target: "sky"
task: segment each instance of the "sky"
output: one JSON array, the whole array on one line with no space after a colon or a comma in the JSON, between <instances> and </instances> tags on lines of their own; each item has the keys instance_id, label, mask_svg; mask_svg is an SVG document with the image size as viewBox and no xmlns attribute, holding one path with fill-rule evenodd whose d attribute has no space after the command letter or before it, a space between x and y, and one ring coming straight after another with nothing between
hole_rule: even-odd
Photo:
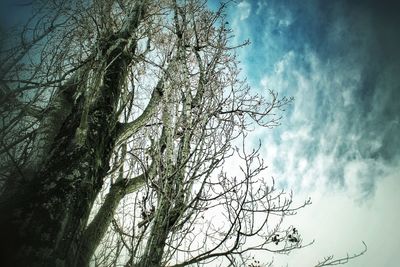
<instances>
[{"instance_id":1,"label":"sky","mask_svg":"<svg viewBox=\"0 0 400 267\"><path fill-rule=\"evenodd\" d=\"M346 0L253 0L239 1L228 9L228 18L235 34L235 43L250 39L250 45L238 51L244 75L254 91L276 90L280 95L293 96L296 101L286 108L281 126L273 129L257 129L251 134L255 145L259 139L263 142L262 155L269 166L268 173L275 178L279 186L293 191L294 197L299 203L311 197L313 204L294 217L288 219L287 223L295 225L303 237L304 242L315 240L315 244L286 256L274 256L275 266L312 266L325 256L334 255L339 257L358 252L363 249L362 240L368 245L368 253L346 265L351 267L372 266L398 267L397 255L400 248L400 236L397 225L400 219L400 212L396 210L400 203L400 110L400 24L399 7L394 1ZM0 0L0 21L3 26L18 18L10 15L9 0ZM270 261L272 256L263 256L260 261ZM219 0L211 0L210 5L215 7Z\"/></svg>"},{"instance_id":2,"label":"sky","mask_svg":"<svg viewBox=\"0 0 400 267\"><path fill-rule=\"evenodd\" d=\"M338 257L359 252L363 249L362 240L368 245L367 254L350 262L347 266L382 266L393 267L398 266L397 254L400 248L400 235L398 230L400 197L400 37L398 30L400 26L400 6L393 1L345 0L326 1L318 0L299 1L295 0L249 0L238 2L231 6L227 14L235 34L235 43L249 38L252 44L238 51L244 76L255 91L276 90L280 95L293 96L296 101L285 111L281 126L273 129L257 129L251 134L254 142L263 141L262 154L269 167L270 176L274 176L280 187L293 190L294 198L300 202L311 196L313 204L288 221L297 227L302 234L304 242L315 240L314 245L286 256L274 256L276 266L312 266L325 256L334 255ZM219 1L212 1L210 5L215 7Z\"/></svg>"}]
</instances>

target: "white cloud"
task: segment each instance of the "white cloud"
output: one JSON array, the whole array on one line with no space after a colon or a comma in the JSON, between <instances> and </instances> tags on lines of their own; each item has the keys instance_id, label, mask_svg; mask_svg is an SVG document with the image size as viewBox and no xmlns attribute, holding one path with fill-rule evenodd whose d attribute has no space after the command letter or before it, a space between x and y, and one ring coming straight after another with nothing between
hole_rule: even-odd
<instances>
[{"instance_id":1,"label":"white cloud","mask_svg":"<svg viewBox=\"0 0 400 267\"><path fill-rule=\"evenodd\" d=\"M264 0L262 1L258 1L257 4L256 15L259 15L267 6L267 2Z\"/></svg>"},{"instance_id":2,"label":"white cloud","mask_svg":"<svg viewBox=\"0 0 400 267\"><path fill-rule=\"evenodd\" d=\"M238 11L240 15L240 20L244 20L248 18L251 12L251 7L250 3L246 2L247 1L243 1L238 4Z\"/></svg>"},{"instance_id":3,"label":"white cloud","mask_svg":"<svg viewBox=\"0 0 400 267\"><path fill-rule=\"evenodd\" d=\"M286 27L293 21L290 11L274 9L273 2L265 11L264 37L258 47L264 46L264 51L257 51L264 59L266 72L258 87L276 90L282 95L295 96L295 102L282 121L283 125L272 131L257 129L254 136L263 140L263 156L269 167L268 171L281 185L293 190L297 201L312 196L314 204L291 221L302 229L305 237L318 240L313 247L297 252L279 262L276 266L289 262L289 266L311 266L324 256L328 255L345 256L347 252L356 252L362 248L361 240L365 240L370 249L365 256L353 262L348 266L397 266L395 251L400 245L400 240L395 224L400 220L400 214L395 211L400 202L400 175L399 160L393 154L399 138L395 137L400 119L395 104L393 90L399 86L397 74L400 68L385 66L379 70L370 65L374 58L370 53L371 40L376 40L365 25L369 25L369 19L364 17L362 23L349 23L356 19L341 18L329 26L328 34L319 46L321 51L315 52L305 39L303 43L292 46L288 43L303 41L300 37L284 36ZM360 32L366 31L366 35L358 36Z\"/></svg>"},{"instance_id":4,"label":"white cloud","mask_svg":"<svg viewBox=\"0 0 400 267\"><path fill-rule=\"evenodd\" d=\"M371 185L371 190L381 174L377 171L374 173L366 172L366 166L383 166L379 168L384 170L385 164L381 159L373 159L368 156L379 150L382 145L382 140L376 139L367 141L362 139L366 133L358 130L363 128L364 121L351 118L358 112L352 92L356 89L360 81L360 69L353 67L350 71L346 68L341 69L339 63L334 64L321 61L314 52L307 50L303 55L303 64L308 64L308 69L304 70L302 65L298 63L299 55L292 51L287 52L275 64L271 73L267 73L260 82L260 87L278 89L281 95L291 95L295 97L294 105L283 120L284 125L276 129L276 134L280 138L265 138L265 155L267 162L271 163L271 173L286 180L289 187L295 187L301 190L315 190L316 180L322 183L338 183L337 185L349 185L349 193L355 196L354 189L359 191L358 197L368 192L367 186ZM363 174L361 178L346 175L346 166L353 161L362 164ZM277 153L271 155L267 152L272 146ZM307 168L299 162L308 162ZM265 131L263 135L269 135L270 131ZM349 183L351 179L360 181ZM373 173L379 177L372 177ZM283 166L274 166L275 163ZM257 135L262 135L260 131ZM341 97L345 94L346 98Z\"/></svg>"},{"instance_id":5,"label":"white cloud","mask_svg":"<svg viewBox=\"0 0 400 267\"><path fill-rule=\"evenodd\" d=\"M277 180L285 179L286 186L294 191L295 198L300 201L311 196L314 204L286 222L296 225L309 241L315 238L316 243L312 246L286 256L274 256L277 266L312 266L325 256L334 255L338 257L357 252L363 248L361 240L367 243L369 250L364 256L351 262L350 266L356 267L367 266L381 266L396 267L398 263L395 256L400 245L397 227L400 215L396 210L400 202L400 167L395 168L383 159L370 156L382 147L382 139L378 136L369 140L364 138L368 131L365 127L365 117L357 117L360 107L356 106L354 91L358 88L361 78L361 68L353 65L346 66L339 62L324 62L309 50L303 55L309 67L306 72L296 61L299 55L290 50L277 61L271 73L267 73L260 82L260 86L275 89L286 95L294 95L296 99L292 110L288 113L289 117L283 120L284 125L275 129L279 138L273 138L270 131L264 131L264 145L263 156L270 166L269 171ZM374 109L378 111L384 107L377 105ZM262 130L258 130L257 136L263 136ZM268 255L265 261L270 260L273 255ZM375 111L367 115L373 118ZM381 84L379 88L385 88L386 84ZM379 90L376 97L381 97Z\"/></svg>"}]
</instances>

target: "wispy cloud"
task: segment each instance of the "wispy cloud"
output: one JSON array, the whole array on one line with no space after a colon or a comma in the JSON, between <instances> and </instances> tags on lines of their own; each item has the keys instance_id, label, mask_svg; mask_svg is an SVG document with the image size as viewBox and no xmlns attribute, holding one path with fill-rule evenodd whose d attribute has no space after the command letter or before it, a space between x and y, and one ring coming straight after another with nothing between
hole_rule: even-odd
<instances>
[{"instance_id":1,"label":"wispy cloud","mask_svg":"<svg viewBox=\"0 0 400 267\"><path fill-rule=\"evenodd\" d=\"M379 155L384 148L383 137L387 127L391 129L393 123L383 124L381 129L374 129L370 127L372 122L378 123L381 118L378 113L363 114L363 107L354 104L358 102L356 92L361 82L361 69L354 66L349 69L337 65L323 62L313 53L308 51L306 55L307 62L297 63L299 55L291 50L277 62L272 73L264 76L260 83L261 87L275 88L287 94L294 95L296 100L292 108L288 109L288 116L285 120L283 126L275 130L274 136L270 137L266 134L264 141L266 157L271 164L271 172L285 180L288 185L302 190L315 190L316 182L326 183L336 187L346 187L355 198L366 197L372 195L380 176L384 175L385 171L392 164ZM374 98L378 98L381 91L377 88ZM277 152L269 155L272 146Z\"/></svg>"},{"instance_id":2,"label":"wispy cloud","mask_svg":"<svg viewBox=\"0 0 400 267\"><path fill-rule=\"evenodd\" d=\"M237 38L250 38L253 42L252 46L240 54L248 80L255 90L274 89L282 95L295 96L295 102L287 111L280 127L270 130L259 129L253 133L253 138L263 140L263 155L270 166L269 173L277 179L281 186L293 190L297 199L311 195L315 204L301 215L295 217L291 223L299 225L306 237L318 239L316 246L286 259L295 266L315 265L316 255L345 255L347 251L360 248L361 240L366 241L370 249L367 256L352 264L352 266L396 266L395 249L400 245L396 225L392 222L400 220L399 214L393 211L400 200L397 193L400 187L400 139L398 135L400 131L400 54L400 37L397 33L397 26L400 21L387 7L379 6L372 1L366 1L359 5L341 0L322 4L316 0L308 2L270 0L266 6L264 0L254 4L255 15L241 22L236 16L237 29L240 33ZM389 241L386 236L394 236Z\"/></svg>"},{"instance_id":3,"label":"wispy cloud","mask_svg":"<svg viewBox=\"0 0 400 267\"><path fill-rule=\"evenodd\" d=\"M243 1L238 4L238 11L240 15L240 20L244 20L248 18L251 12L251 7L250 3L246 2L247 1Z\"/></svg>"},{"instance_id":4,"label":"wispy cloud","mask_svg":"<svg viewBox=\"0 0 400 267\"><path fill-rule=\"evenodd\" d=\"M318 181L329 189L348 190L355 199L373 196L376 184L399 159L398 153L391 148L391 144L400 142L394 133L399 130L399 105L394 104L392 99L397 97L400 82L396 75L397 65L380 63L380 55L372 54L376 50L375 33L371 26L371 19L364 14L349 18L340 15L340 5L332 7L325 16L330 22L318 30L320 37L307 33L307 29L317 30L321 14L307 6L291 6L284 8L280 2L271 2L263 13L269 18L252 19L253 29L249 23L244 27L251 36L260 35L258 23L263 23L265 30L256 50L250 50L244 57L247 64L248 76L255 76L249 70L264 69L261 78L252 86L277 90L282 94L294 96L296 100L293 106L289 108L283 126L276 129L272 135L269 131L257 133L257 137L264 139L266 157L271 163L271 173L281 178L284 184L304 190L315 190ZM258 61L249 60L251 53L257 53ZM276 36L276 28L281 32ZM305 31L302 36L298 31ZM355 186L358 193L354 194ZM282 20L289 21L282 24Z\"/></svg>"}]
</instances>

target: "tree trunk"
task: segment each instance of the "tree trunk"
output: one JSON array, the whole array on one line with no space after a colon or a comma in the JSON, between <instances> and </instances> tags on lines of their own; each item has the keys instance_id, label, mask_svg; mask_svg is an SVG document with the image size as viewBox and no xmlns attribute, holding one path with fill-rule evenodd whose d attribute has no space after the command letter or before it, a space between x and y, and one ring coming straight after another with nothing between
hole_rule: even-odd
<instances>
[{"instance_id":1,"label":"tree trunk","mask_svg":"<svg viewBox=\"0 0 400 267\"><path fill-rule=\"evenodd\" d=\"M161 266L161 263L164 252L165 243L167 239L170 229L173 224L170 224L168 213L169 211L168 203L165 202L158 206L157 212L153 220L153 224L150 236L147 242L146 248L144 253L139 263L134 267L156 267Z\"/></svg>"},{"instance_id":2,"label":"tree trunk","mask_svg":"<svg viewBox=\"0 0 400 267\"><path fill-rule=\"evenodd\" d=\"M44 140L52 144L43 146L47 153L46 158L36 160L42 164L34 169L30 179L14 179L10 176L10 184L14 190L2 195L0 202L0 266L75 266L77 257L92 206L103 184L103 179L109 169L109 162L119 132L117 110L121 89L128 71L128 67L136 48L135 32L143 16L146 5L145 1L136 3L124 28L117 34L110 34L98 44L97 66L94 77L99 80L101 85L96 88L82 88L81 95L74 101L69 114L62 123L58 133L53 135L55 140ZM76 81L85 81L88 77L81 75Z\"/></svg>"},{"instance_id":3,"label":"tree trunk","mask_svg":"<svg viewBox=\"0 0 400 267\"><path fill-rule=\"evenodd\" d=\"M83 235L76 261L75 266L89 266L90 261L95 251L107 230L109 225L113 218L116 209L120 201L124 196L124 192L123 187L119 186L112 186L110 191L107 195L105 200L103 204L93 220L89 225L83 234Z\"/></svg>"},{"instance_id":4,"label":"tree trunk","mask_svg":"<svg viewBox=\"0 0 400 267\"><path fill-rule=\"evenodd\" d=\"M172 227L174 226L178 219L180 215L181 210L176 208L171 200L173 198L173 194L171 194L169 199L164 197L162 197L159 205L156 210L156 213L153 220L153 225L150 234L150 236L147 242L145 250L141 258L140 262L133 267L157 267L161 266L164 253L164 249L167 239Z\"/></svg>"},{"instance_id":5,"label":"tree trunk","mask_svg":"<svg viewBox=\"0 0 400 267\"><path fill-rule=\"evenodd\" d=\"M75 262L74 266L89 266L90 261L108 228L112 220L119 203L124 196L135 191L145 184L145 177L148 175L152 175L152 170L149 171L134 178L126 179L121 179L111 186L110 191L106 196L104 202L92 221L87 227L84 232L82 238ZM149 168L153 169L153 166Z\"/></svg>"},{"instance_id":6,"label":"tree trunk","mask_svg":"<svg viewBox=\"0 0 400 267\"><path fill-rule=\"evenodd\" d=\"M109 168L109 161L115 142L117 127L117 119L115 114L122 81L127 70L127 60L121 56L115 61L116 55L121 53L124 46L120 44L106 60L108 67L103 77L103 84L96 99L91 99L92 106L88 107L84 94L79 98L60 130L54 141L49 155L40 169L35 172L33 180L27 181L20 181L14 186L18 190L15 196L2 199L1 208L1 214L5 214L0 223L1 234L0 239L5 249L1 250L3 266L73 266L70 261L74 258L93 203L102 186L102 180ZM88 117L84 126L85 135L79 135L83 115ZM88 109L87 115L83 110Z\"/></svg>"}]
</instances>

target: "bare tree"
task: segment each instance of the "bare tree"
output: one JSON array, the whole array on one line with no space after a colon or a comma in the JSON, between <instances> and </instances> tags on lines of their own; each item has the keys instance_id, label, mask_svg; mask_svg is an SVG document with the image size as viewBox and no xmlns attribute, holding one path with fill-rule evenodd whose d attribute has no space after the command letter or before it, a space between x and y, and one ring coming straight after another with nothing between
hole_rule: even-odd
<instances>
[{"instance_id":1,"label":"bare tree","mask_svg":"<svg viewBox=\"0 0 400 267\"><path fill-rule=\"evenodd\" d=\"M107 1L100 0L86 1L42 0L33 3L33 16L2 44L0 75L1 79L0 96L2 117L0 135L1 180L0 221L1 259L5 266L88 266L91 260L95 266L182 266L214 262L234 266L252 263L252 252L261 250L273 253L286 253L302 247L302 238L294 226L283 227L283 219L309 204L309 200L296 206L292 201L292 194L279 190L262 176L266 166L258 154L258 148L247 150L246 137L254 127L272 127L279 124L281 110L292 100L271 91L253 93L239 75L239 69L234 50L245 45L232 46L230 40L233 36L225 17L225 3L213 12L208 9L205 1L129 1L125 0ZM239 166L237 176L226 172L226 164L234 159Z\"/></svg>"}]
</instances>

